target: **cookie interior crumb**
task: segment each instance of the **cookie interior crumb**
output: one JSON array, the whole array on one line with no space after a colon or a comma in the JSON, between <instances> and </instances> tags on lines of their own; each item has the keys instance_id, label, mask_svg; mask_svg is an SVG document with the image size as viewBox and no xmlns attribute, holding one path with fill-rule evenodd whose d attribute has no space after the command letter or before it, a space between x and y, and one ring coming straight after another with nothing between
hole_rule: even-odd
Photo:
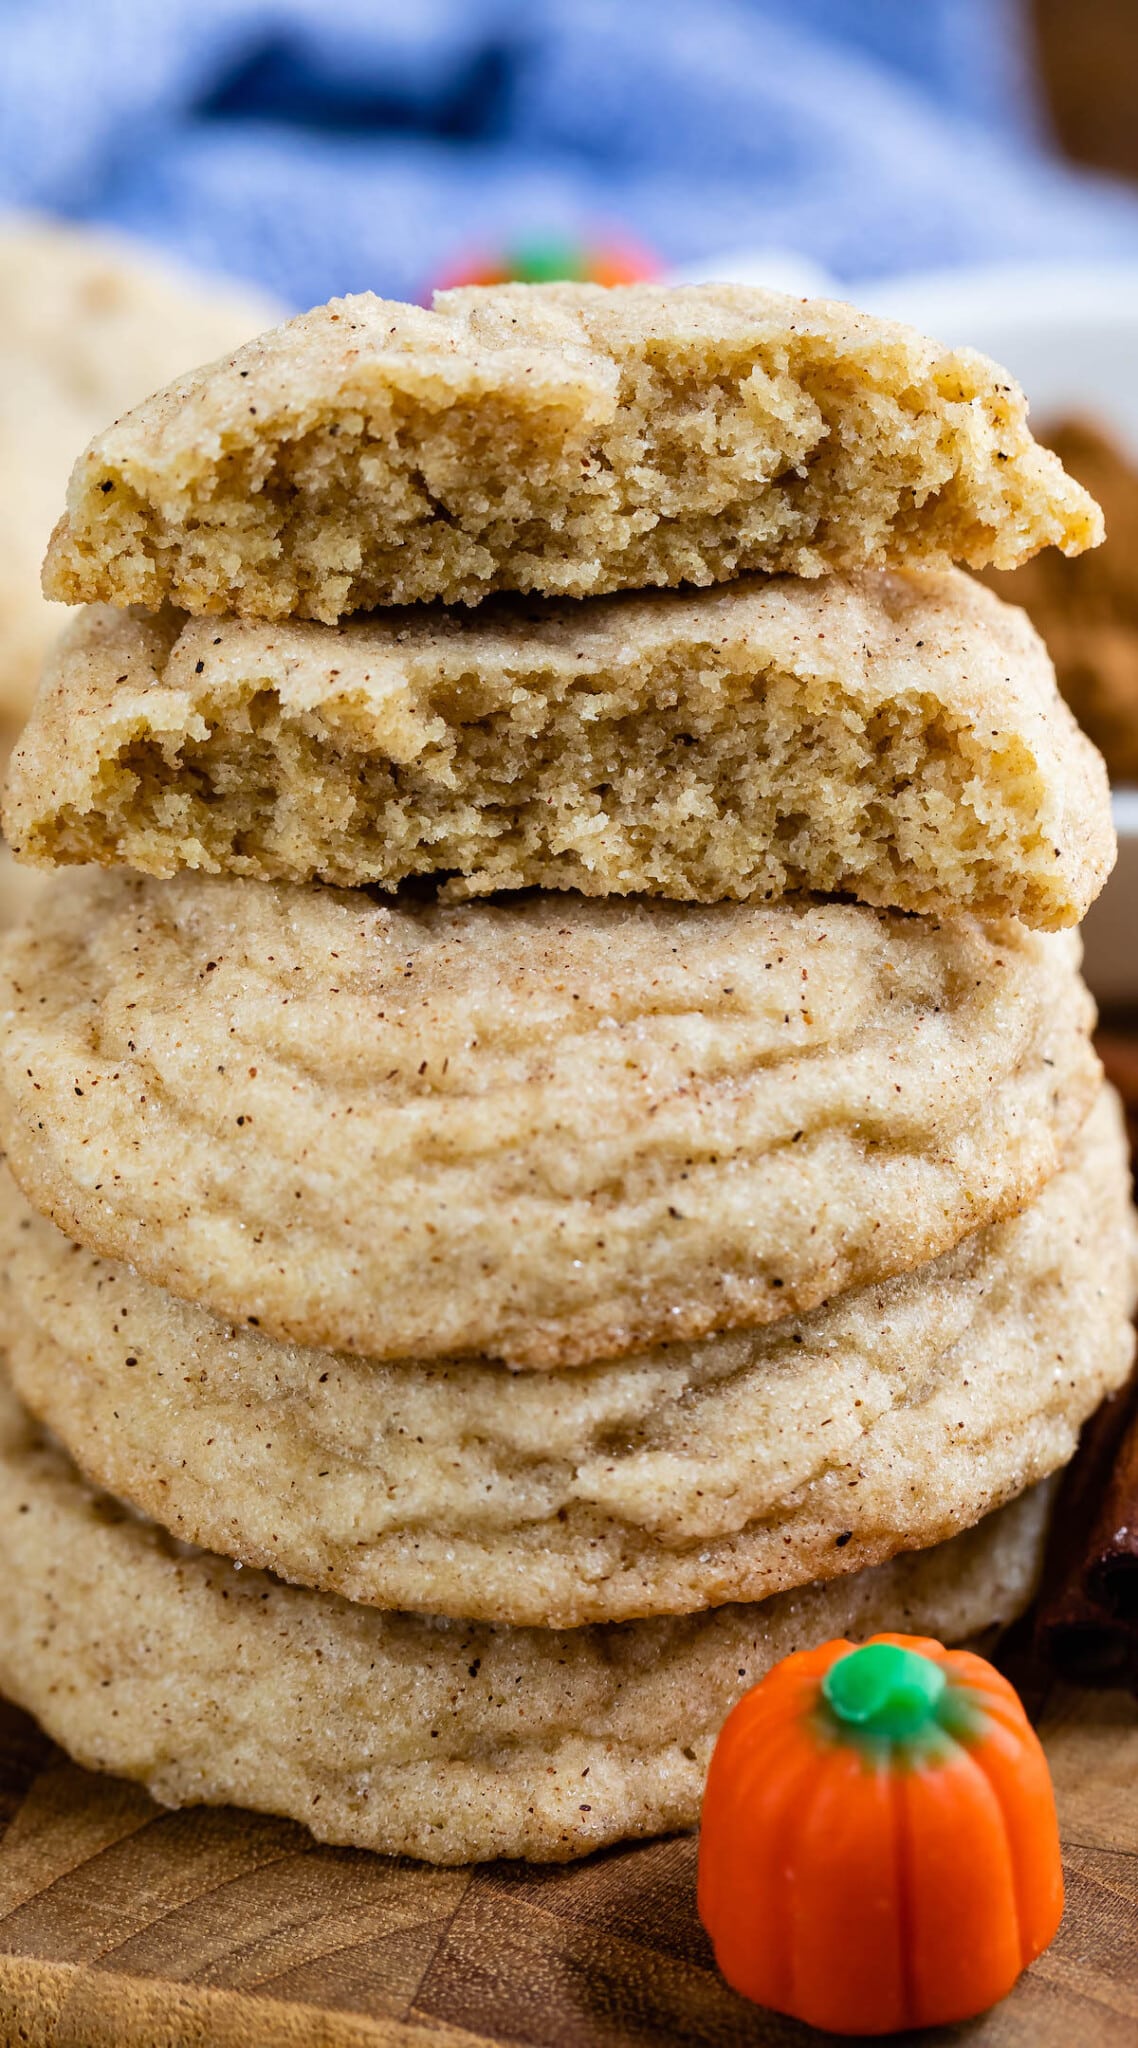
<instances>
[{"instance_id":1,"label":"cookie interior crumb","mask_svg":"<svg viewBox=\"0 0 1138 2048\"><path fill-rule=\"evenodd\" d=\"M661 584L711 584L756 569L814 576L827 569L914 562L1014 565L1051 542L1074 554L1102 539L1095 503L1030 436L1023 396L1005 372L972 351L945 351L912 330L833 304L729 285L603 287L561 284L464 289L439 295L430 311L361 294L324 305L158 394L98 437L77 463L45 567L44 592L55 599L158 606L167 598L191 612L323 619L402 601L475 602L496 588L574 596Z\"/></svg>"},{"instance_id":2,"label":"cookie interior crumb","mask_svg":"<svg viewBox=\"0 0 1138 2048\"><path fill-rule=\"evenodd\" d=\"M470 615L428 607L372 616L343 626L128 617L103 606L84 613L54 658L11 772L4 827L20 855L35 862L122 863L159 876L190 868L270 879L395 887L412 876L442 876L449 900L532 886L597 896L641 892L692 901L769 899L799 890L847 894L877 906L951 915L964 909L1051 929L1078 920L1099 889L1115 853L1104 767L1059 698L1046 652L1022 616L954 572L744 581L718 590L561 602L493 600Z\"/></svg>"}]
</instances>

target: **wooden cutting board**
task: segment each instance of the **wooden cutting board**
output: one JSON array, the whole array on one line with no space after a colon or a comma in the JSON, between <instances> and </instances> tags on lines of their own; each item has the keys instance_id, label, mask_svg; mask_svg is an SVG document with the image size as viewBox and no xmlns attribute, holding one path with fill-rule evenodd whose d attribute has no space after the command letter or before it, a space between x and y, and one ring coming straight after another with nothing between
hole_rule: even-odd
<instances>
[{"instance_id":1,"label":"wooden cutting board","mask_svg":"<svg viewBox=\"0 0 1138 2048\"><path fill-rule=\"evenodd\" d=\"M26 2048L312 2048L623 2048L806 2048L824 2037L743 2003L718 1979L694 1910L695 1842L686 1837L615 1851L563 1869L502 1865L447 1871L317 1846L299 1826L227 1810L166 1813L135 1788L83 1772L63 1758L20 1712L0 1705L0 2041ZM908 2037L929 2044L967 2040L970 2048L1132 2048L1138 2040L1138 1708L1128 1696L1055 1691L1043 1700L1040 1724L1055 1775L1065 1847L1068 1907L1058 1939L1005 2003L975 2025Z\"/></svg>"}]
</instances>

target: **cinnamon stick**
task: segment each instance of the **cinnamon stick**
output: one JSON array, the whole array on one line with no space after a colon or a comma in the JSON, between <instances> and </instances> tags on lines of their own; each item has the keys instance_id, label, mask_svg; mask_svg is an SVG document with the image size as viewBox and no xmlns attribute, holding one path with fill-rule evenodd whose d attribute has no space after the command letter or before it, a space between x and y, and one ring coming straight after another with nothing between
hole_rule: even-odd
<instances>
[{"instance_id":1,"label":"cinnamon stick","mask_svg":"<svg viewBox=\"0 0 1138 2048\"><path fill-rule=\"evenodd\" d=\"M1058 1496L1045 1565L1036 1625L1036 1648L1057 1673L1081 1685L1126 1685L1138 1693L1138 1374L1127 1387L1108 1399L1084 1428L1076 1455L1064 1476Z\"/></svg>"},{"instance_id":2,"label":"cinnamon stick","mask_svg":"<svg viewBox=\"0 0 1138 2048\"><path fill-rule=\"evenodd\" d=\"M1106 1025L1098 1030L1095 1037L1095 1045L1103 1064L1107 1080L1116 1088L1123 1101L1134 1162L1138 1167L1138 1012L1114 1013Z\"/></svg>"}]
</instances>

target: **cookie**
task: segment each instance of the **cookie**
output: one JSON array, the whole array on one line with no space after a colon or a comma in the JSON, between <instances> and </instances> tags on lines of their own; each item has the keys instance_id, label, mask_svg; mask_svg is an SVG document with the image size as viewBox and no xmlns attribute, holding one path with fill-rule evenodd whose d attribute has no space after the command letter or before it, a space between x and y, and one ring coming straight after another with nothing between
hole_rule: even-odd
<instances>
[{"instance_id":1,"label":"cookie","mask_svg":"<svg viewBox=\"0 0 1138 2048\"><path fill-rule=\"evenodd\" d=\"M9 1176L0 1179L0 1325L14 1389L90 1478L190 1542L366 1604L518 1624L580 1625L758 1599L945 1539L1071 1458L1080 1423L1130 1371L1138 1267L1126 1145L1117 1099L1104 1089L1066 1167L1018 1219L990 1227L918 1272L839 1298L807 1317L573 1372L512 1374L500 1365L387 1364L275 1343L254 1330L221 1322L71 1243L29 1209Z\"/></svg>"},{"instance_id":2,"label":"cookie","mask_svg":"<svg viewBox=\"0 0 1138 2048\"><path fill-rule=\"evenodd\" d=\"M60 873L0 954L0 1138L28 1198L68 1235L185 1297L285 1338L392 1359L479 1353L539 1367L579 1363L803 1312L843 1289L914 1267L1024 1204L1057 1168L1099 1085L1076 937L961 920L942 924L831 902L701 906L540 894L455 906L377 903L362 894L188 875L157 882L119 871Z\"/></svg>"},{"instance_id":3,"label":"cookie","mask_svg":"<svg viewBox=\"0 0 1138 2048\"><path fill-rule=\"evenodd\" d=\"M950 915L963 908L1052 928L1079 920L1107 875L1115 852L1105 768L1058 695L1048 654L1026 619L958 572L746 581L709 592L613 597L582 605L497 600L471 613L423 609L376 615L341 627L123 615L103 606L84 613L53 659L11 774L4 824L11 843L31 861L120 863L163 876L185 867L274 879L385 886L442 871L450 899L527 886L705 901L772 898L797 889L846 893L879 906Z\"/></svg>"},{"instance_id":4,"label":"cookie","mask_svg":"<svg viewBox=\"0 0 1138 2048\"><path fill-rule=\"evenodd\" d=\"M781 1656L829 1637L902 1629L955 1640L1018 1614L1030 1598L1040 1561L1047 1511L1047 1483L946 1545L753 1606L726 1606L703 1616L563 1631L513 1629L377 1612L231 1565L180 1544L87 1486L0 1386L0 1685L82 1764L140 1780L164 1804L236 1803L301 1819L319 1839L451 1864L503 1855L565 1861L614 1840L693 1826L714 1736L735 1699Z\"/></svg>"},{"instance_id":5,"label":"cookie","mask_svg":"<svg viewBox=\"0 0 1138 2048\"><path fill-rule=\"evenodd\" d=\"M438 295L432 311L360 294L322 306L158 394L97 437L76 465L44 570L50 597L156 608L168 599L190 612L323 619L402 601L476 602L493 589L576 596L650 585L711 584L754 569L814 576L825 570L917 562L1012 567L1051 542L1074 554L1103 538L1095 502L1030 435L1023 396L1005 372L972 351L946 351L909 329L837 305L725 284L675 288L563 284L462 289Z\"/></svg>"},{"instance_id":6,"label":"cookie","mask_svg":"<svg viewBox=\"0 0 1138 2048\"><path fill-rule=\"evenodd\" d=\"M232 349L277 315L272 301L248 288L182 274L141 246L90 229L34 217L9 216L0 223L0 468L5 482L0 512L0 721L19 724L31 703L42 659L66 619L40 595L41 562L78 448L117 415L196 362Z\"/></svg>"}]
</instances>

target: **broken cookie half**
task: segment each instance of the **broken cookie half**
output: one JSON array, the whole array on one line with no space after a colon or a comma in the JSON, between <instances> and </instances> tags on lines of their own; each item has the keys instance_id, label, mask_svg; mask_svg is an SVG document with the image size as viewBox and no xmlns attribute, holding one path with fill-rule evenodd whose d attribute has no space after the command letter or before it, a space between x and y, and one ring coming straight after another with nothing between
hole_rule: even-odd
<instances>
[{"instance_id":1,"label":"broken cookie half","mask_svg":"<svg viewBox=\"0 0 1138 2048\"><path fill-rule=\"evenodd\" d=\"M711 585L756 570L814 577L828 570L915 563L1011 568L1051 543L1074 555L1103 538L1095 502L1030 435L1025 398L1007 373L973 350L946 350L911 329L839 305L731 285L602 287L560 285L464 289L439 295L431 311L358 294L315 309L158 393L98 436L78 462L44 568L48 597L275 619L293 615L334 623L351 612L407 601L475 602L496 589L573 597L654 585Z\"/></svg>"},{"instance_id":2,"label":"broken cookie half","mask_svg":"<svg viewBox=\"0 0 1138 2048\"><path fill-rule=\"evenodd\" d=\"M745 580L706 592L627 594L585 604L499 598L471 613L423 606L356 619L340 627L86 610L56 651L11 774L4 829L25 861L124 864L158 876L187 870L392 889L412 877L443 877L450 899L524 886L699 901L772 899L797 890L845 894L876 906L923 913L1009 914L1044 930L1077 922L1100 889L1115 852L1103 763L1059 697L1050 660L1026 618L956 571Z\"/></svg>"}]
</instances>

